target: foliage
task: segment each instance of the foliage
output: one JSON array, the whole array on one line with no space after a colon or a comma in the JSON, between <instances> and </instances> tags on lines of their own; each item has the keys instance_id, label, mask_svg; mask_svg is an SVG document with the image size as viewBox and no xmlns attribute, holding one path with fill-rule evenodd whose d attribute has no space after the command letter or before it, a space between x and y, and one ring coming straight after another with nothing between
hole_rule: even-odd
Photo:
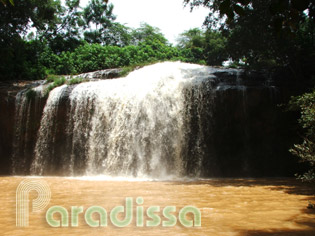
<instances>
[{"instance_id":1,"label":"foliage","mask_svg":"<svg viewBox=\"0 0 315 236\"><path fill-rule=\"evenodd\" d=\"M138 46L134 46L130 45L125 47L111 46L104 46L97 44L88 44L86 43L79 47L73 52L62 53L59 57L55 55L52 59L55 61L51 64L53 72L57 74L78 74L97 70L121 67L140 64L139 63L162 61L177 58L178 52L176 49L166 45L152 45L142 44Z\"/></svg>"},{"instance_id":2,"label":"foliage","mask_svg":"<svg viewBox=\"0 0 315 236\"><path fill-rule=\"evenodd\" d=\"M72 51L83 43L81 36L86 23L83 18L83 14L79 6L80 0L65 0L65 6L60 7L58 10L56 19L45 32L39 32L39 36L41 39L44 38L46 39L49 46L54 53L59 54L65 51Z\"/></svg>"},{"instance_id":3,"label":"foliage","mask_svg":"<svg viewBox=\"0 0 315 236\"><path fill-rule=\"evenodd\" d=\"M132 41L131 29L121 24L116 22L112 22L110 26L108 28L105 35L103 36L105 36L103 40L105 45L109 45L123 47L130 45Z\"/></svg>"},{"instance_id":4,"label":"foliage","mask_svg":"<svg viewBox=\"0 0 315 236\"><path fill-rule=\"evenodd\" d=\"M55 88L60 86L66 83L66 80L64 76L60 77L55 77L53 80L54 82L50 84L49 84L44 93L45 93L45 97L46 95L47 97L50 92L51 91Z\"/></svg>"},{"instance_id":5,"label":"foliage","mask_svg":"<svg viewBox=\"0 0 315 236\"><path fill-rule=\"evenodd\" d=\"M92 30L90 27L90 30L84 32L84 37L87 42L92 43L98 43L105 44L106 42L106 35L108 31L108 29L112 24L112 23L116 18L117 17L113 15L113 10L114 6L112 4L108 4L107 1L99 0L90 0L89 4L84 9L83 13L83 17L88 27L91 23L95 25L96 29Z\"/></svg>"},{"instance_id":6,"label":"foliage","mask_svg":"<svg viewBox=\"0 0 315 236\"><path fill-rule=\"evenodd\" d=\"M178 60L203 64L220 64L226 57L224 50L226 44L225 39L220 32L200 31L201 45L196 45L196 37L190 38L189 33L181 35L184 39L187 35L187 45L173 48L158 28L143 23L135 30L114 21L116 17L113 13L113 5L101 0L90 0L88 4L84 9L80 8L80 0L65 0L62 5L59 0L45 0L41 1L35 0L30 1L20 0L14 5L0 5L1 14L0 19L0 79L42 79L51 74L61 75L70 74L76 74L103 69L123 67L123 68L134 67L138 65L168 60ZM29 31L31 27L36 30Z\"/></svg>"},{"instance_id":7,"label":"foliage","mask_svg":"<svg viewBox=\"0 0 315 236\"><path fill-rule=\"evenodd\" d=\"M67 81L68 86L69 85L72 85L81 83L85 81L85 79L81 77L77 77L73 78Z\"/></svg>"},{"instance_id":8,"label":"foliage","mask_svg":"<svg viewBox=\"0 0 315 236\"><path fill-rule=\"evenodd\" d=\"M289 105L291 110L298 110L301 112L301 116L298 122L305 131L302 144L295 144L293 148L289 150L293 154L299 157L301 161L309 163L310 170L302 175L299 176L300 179L310 181L315 181L315 90L311 93L306 93L300 96L292 98Z\"/></svg>"},{"instance_id":9,"label":"foliage","mask_svg":"<svg viewBox=\"0 0 315 236\"><path fill-rule=\"evenodd\" d=\"M149 24L145 23L141 23L140 28L138 28L132 31L131 34L132 40L131 44L136 45L138 45L142 43L145 44L150 44L150 42L155 41L159 42L162 44L167 44L167 40L160 31L157 27L150 26Z\"/></svg>"},{"instance_id":10,"label":"foliage","mask_svg":"<svg viewBox=\"0 0 315 236\"><path fill-rule=\"evenodd\" d=\"M0 43L8 43L17 38L21 35L25 35L31 27L35 28L39 31L43 31L49 27L49 23L50 24L56 20L55 12L56 14L60 5L59 1L49 0L20 0L16 1L14 5L8 4L6 5L0 4Z\"/></svg>"},{"instance_id":11,"label":"foliage","mask_svg":"<svg viewBox=\"0 0 315 236\"><path fill-rule=\"evenodd\" d=\"M42 42L36 41L32 41L26 42L19 38L14 38L11 42L4 47L0 47L0 80L13 79L31 79L43 79L45 76L45 68L41 65L41 61L43 46Z\"/></svg>"},{"instance_id":12,"label":"foliage","mask_svg":"<svg viewBox=\"0 0 315 236\"><path fill-rule=\"evenodd\" d=\"M222 65L223 61L227 60L228 56L226 49L226 45L227 41L225 37L219 32L211 30L203 31L197 28L196 28L183 32L178 39L178 47L181 51L181 55L185 61L195 63L211 65Z\"/></svg>"},{"instance_id":13,"label":"foliage","mask_svg":"<svg viewBox=\"0 0 315 236\"><path fill-rule=\"evenodd\" d=\"M308 5L308 17L298 10L297 15L299 20L295 25L293 38L289 31L288 20L282 22L282 30L278 32L274 21L280 15L286 17L291 8L284 7L281 14L276 11L271 11L275 5L269 5L279 0L257 0L239 1L235 0L185 1L193 6L206 4L214 7L210 9L210 14L221 13L217 18L221 19L221 28L203 30L199 29L191 29L181 34L179 38L177 47L171 46L159 29L144 23L137 29L132 29L116 22L113 12L114 7L106 1L93 0L83 9L79 7L80 0L66 0L63 5L57 0L32 1L20 0L13 6L0 4L1 11L0 22L0 79L43 79L48 74L77 74L102 69L122 67L167 60L178 60L195 63L211 65L221 65L226 59L231 58L236 62L240 60L245 60L247 66L262 68L287 67L293 74L305 76L315 73L311 62L315 60L314 45L314 28L312 4ZM223 24L226 15L231 15L231 11L226 9L232 6L234 19L230 18ZM30 27L37 29L28 34ZM218 22L214 17L213 22Z\"/></svg>"},{"instance_id":14,"label":"foliage","mask_svg":"<svg viewBox=\"0 0 315 236\"><path fill-rule=\"evenodd\" d=\"M191 9L199 6L203 6L209 8L209 14L205 20L205 24L213 27L223 22L228 24L240 18L247 16L249 10L253 10L258 6L255 4L260 4L264 3L268 12L270 26L277 28L277 30L285 29L289 29L295 31L297 25L303 21L304 21L303 16L307 11L308 16L313 20L315 16L315 2L312 0L184 0L185 5L190 5Z\"/></svg>"},{"instance_id":15,"label":"foliage","mask_svg":"<svg viewBox=\"0 0 315 236\"><path fill-rule=\"evenodd\" d=\"M36 0L30 1L24 0L15 1L15 5L8 4L6 5L0 4L0 13L1 11L0 20L0 79L34 79L43 78L45 75L45 69L40 64L40 57L43 46L39 41L33 40L28 42L23 40L22 36L26 34L30 27L36 28L39 31L45 30L48 26L50 24L56 19L55 14L58 10L59 4L57 1L49 0Z\"/></svg>"},{"instance_id":16,"label":"foliage","mask_svg":"<svg viewBox=\"0 0 315 236\"><path fill-rule=\"evenodd\" d=\"M59 75L55 75L52 74L48 75L46 79L46 83L52 83L56 81L54 80L59 80L60 78L60 76Z\"/></svg>"},{"instance_id":17,"label":"foliage","mask_svg":"<svg viewBox=\"0 0 315 236\"><path fill-rule=\"evenodd\" d=\"M297 78L302 78L314 73L313 66L309 64L314 60L315 51L314 47L315 43L314 30L315 2L307 0L298 1L280 0L185 0L186 5L190 3L192 8L202 5L209 8L209 14L204 23L210 28L215 29L219 28L222 33L227 39L227 45L226 50L231 58L235 61L242 59L246 59L246 65L252 68L258 68L271 69L279 67L288 69Z\"/></svg>"}]
</instances>

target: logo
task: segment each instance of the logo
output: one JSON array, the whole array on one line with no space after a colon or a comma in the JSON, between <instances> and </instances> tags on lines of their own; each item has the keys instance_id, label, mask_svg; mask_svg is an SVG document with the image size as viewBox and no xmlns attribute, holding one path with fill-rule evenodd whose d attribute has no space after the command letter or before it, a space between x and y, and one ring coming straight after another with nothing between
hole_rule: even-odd
<instances>
[{"instance_id":1,"label":"logo","mask_svg":"<svg viewBox=\"0 0 315 236\"><path fill-rule=\"evenodd\" d=\"M177 224L177 220L185 227L201 227L201 213L199 209L193 206L186 206L180 209L177 218L176 215L176 206L165 206L162 211L161 206L150 206L145 211L143 204L145 200L141 197L137 197L135 203L132 197L125 197L125 206L117 206L108 211L104 208L100 206L91 206L85 210L83 206L71 206L68 211L64 206L53 206L46 210L46 221L49 226L54 227L78 227L80 214L84 219L87 226L94 227L106 227L108 224L108 217L110 220L112 225L119 227L125 227L129 225L133 222L133 210L136 209L135 227L152 227L161 225L164 227L172 227ZM39 179L26 179L21 181L16 190L16 227L29 227L29 213L44 211L51 199L51 191L49 186L46 181ZM29 198L31 191L35 191L37 193L37 197L30 202ZM123 220L119 219L118 214L124 214L125 216ZM188 214L193 215L193 219L187 219ZM93 215L98 215L99 220L94 219ZM30 205L32 205L32 209L30 211ZM144 220L146 214L146 220Z\"/></svg>"},{"instance_id":2,"label":"logo","mask_svg":"<svg viewBox=\"0 0 315 236\"><path fill-rule=\"evenodd\" d=\"M37 197L32 202L32 212L38 212L44 210L50 202L51 194L50 188L46 181L38 179L25 179L21 181L16 190L16 226L21 227L25 227L29 226L29 216L30 208L29 210L30 203L29 196L31 191L35 191L37 193Z\"/></svg>"}]
</instances>

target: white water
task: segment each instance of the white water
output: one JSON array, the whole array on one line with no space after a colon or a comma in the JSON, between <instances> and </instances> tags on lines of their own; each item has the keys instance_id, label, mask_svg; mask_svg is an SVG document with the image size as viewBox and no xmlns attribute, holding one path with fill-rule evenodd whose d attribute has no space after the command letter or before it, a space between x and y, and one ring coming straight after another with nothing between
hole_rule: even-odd
<instances>
[{"instance_id":1,"label":"white water","mask_svg":"<svg viewBox=\"0 0 315 236\"><path fill-rule=\"evenodd\" d=\"M47 167L47 162L50 156L53 155L53 150L50 145L55 142L55 138L56 128L55 123L59 121L56 120L56 116L58 108L59 100L62 94L66 87L65 85L53 89L50 93L44 109L37 140L35 148L35 157L32 163L31 168L31 173L35 173L41 175L43 175L44 168Z\"/></svg>"},{"instance_id":2,"label":"white water","mask_svg":"<svg viewBox=\"0 0 315 236\"><path fill-rule=\"evenodd\" d=\"M66 170L70 175L77 173L76 169L84 167L84 175L132 176L146 178L163 178L169 176L183 176L187 163L183 158L186 146L190 133L188 125L191 119L191 115L187 110L196 106L197 116L201 116L204 104L198 101L203 98L203 90L198 89L209 76L212 68L208 67L177 62L166 62L145 67L131 73L124 78L83 83L76 86L70 93L70 106L67 124L67 135L65 142L70 140L70 153L66 153L61 157L62 163L62 169ZM53 154L50 145L54 143L55 133L54 126L59 100L68 86L64 85L51 91L44 110L35 150L35 157L31 169L31 174L40 175L44 174L48 165L49 155ZM196 164L195 169L200 170L202 151L202 128L199 124L195 152ZM187 95L193 98L187 100ZM78 161L78 155L83 157Z\"/></svg>"}]
</instances>

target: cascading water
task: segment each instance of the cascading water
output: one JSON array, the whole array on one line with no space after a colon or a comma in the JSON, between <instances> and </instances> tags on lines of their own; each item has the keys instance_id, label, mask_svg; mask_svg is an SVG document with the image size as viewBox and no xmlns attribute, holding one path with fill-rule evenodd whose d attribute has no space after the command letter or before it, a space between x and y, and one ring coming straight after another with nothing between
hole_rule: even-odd
<instances>
[{"instance_id":1,"label":"cascading water","mask_svg":"<svg viewBox=\"0 0 315 236\"><path fill-rule=\"evenodd\" d=\"M283 141L288 135L284 115L275 104L281 103L278 89L266 83L263 76L248 76L237 69L223 69L177 62L164 62L138 69L124 78L91 81L75 85L63 85L52 90L47 99L44 95L45 86L35 88L36 96L30 98L24 90L16 95L15 134L12 160L13 174L80 176L85 175L93 176L98 175L167 179L172 177L269 176L286 172L296 163L288 161L287 151L291 144ZM288 163L288 167L284 168L282 163Z\"/></svg>"},{"instance_id":2,"label":"cascading water","mask_svg":"<svg viewBox=\"0 0 315 236\"><path fill-rule=\"evenodd\" d=\"M50 159L55 156L55 150L54 146L56 142L57 132L58 132L58 128L57 124L62 121L58 121L57 117L59 106L59 101L62 97L62 94L66 87L66 85L53 89L50 93L43 112L43 116L41 120L40 127L36 144L35 149L35 158L31 165L31 173L33 174L35 173L39 175L43 175L45 169L49 170Z\"/></svg>"},{"instance_id":3,"label":"cascading water","mask_svg":"<svg viewBox=\"0 0 315 236\"><path fill-rule=\"evenodd\" d=\"M37 175L51 173L51 159L59 158L59 168L68 173L75 175L79 173L90 175L102 174L109 175L147 177L181 176L186 174L187 158L185 154L191 133L189 125L193 119L187 109L194 109L199 120L203 109L204 103L197 104L202 100L203 91L210 91L209 76L203 76L199 73L209 74L208 67L179 63L161 63L132 72L125 78L84 83L78 85L74 88L70 89L65 85L55 89L51 92L47 101L42 118L35 150L35 158L32 164L31 173ZM59 153L59 157L54 157L55 148L56 122L65 122L67 126L64 140L68 148L65 153ZM201 164L202 152L203 127L197 122L197 132L198 138L193 145L195 162L193 169L194 175L199 174ZM66 120L61 121L56 119L62 94L67 90L71 90L69 95L70 107ZM205 85L204 89L199 88Z\"/></svg>"},{"instance_id":4,"label":"cascading water","mask_svg":"<svg viewBox=\"0 0 315 236\"><path fill-rule=\"evenodd\" d=\"M17 174L23 172L29 173L30 166L28 161L33 155L34 143L36 142L36 138L33 131L38 129L38 125L40 125L36 123L36 120L40 119L42 107L41 109L41 84L39 86L31 90L28 88L21 91L17 93L15 103L15 130L13 140L13 148L14 150L12 158L12 170L13 174Z\"/></svg>"}]
</instances>

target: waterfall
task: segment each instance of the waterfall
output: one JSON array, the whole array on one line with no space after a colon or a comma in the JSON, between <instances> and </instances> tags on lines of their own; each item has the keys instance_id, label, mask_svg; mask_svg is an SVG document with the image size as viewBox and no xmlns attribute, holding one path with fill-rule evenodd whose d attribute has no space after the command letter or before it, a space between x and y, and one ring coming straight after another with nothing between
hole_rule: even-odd
<instances>
[{"instance_id":1,"label":"waterfall","mask_svg":"<svg viewBox=\"0 0 315 236\"><path fill-rule=\"evenodd\" d=\"M42 99L41 90L42 84L31 90L30 88L24 89L17 93L15 101L15 123L13 141L13 149L14 151L12 157L12 174L22 174L29 173L30 166L29 165L29 159L32 159L33 154L34 144L36 140L36 135L34 135L34 129L36 133L38 126L37 120L40 119L41 113ZM33 85L38 85L38 82Z\"/></svg>"},{"instance_id":2,"label":"waterfall","mask_svg":"<svg viewBox=\"0 0 315 236\"><path fill-rule=\"evenodd\" d=\"M12 174L75 176L89 176L104 175L108 176L165 179L176 177L266 176L266 173L283 173L282 163L286 162L288 144L282 141L287 137L284 114L276 105L282 99L278 88L269 84L265 84L264 77L257 74L248 76L240 70L217 68L178 62L163 62L137 69L124 78L96 80L90 72L91 81L73 85L66 84L52 90L47 98L44 93L46 85L33 88L34 94L29 94L29 90L23 90L16 95L15 106L15 130L12 155Z\"/></svg>"},{"instance_id":3,"label":"waterfall","mask_svg":"<svg viewBox=\"0 0 315 236\"><path fill-rule=\"evenodd\" d=\"M97 175L101 174L119 176L153 177L162 178L166 176L182 176L186 174L187 163L189 159L187 149L192 133L190 125L193 119L192 113L186 111L194 109L198 120L200 120L206 104L203 95L203 91L210 91L209 76L209 68L197 65L169 62L152 65L133 72L124 78L96 81L79 84L73 88L66 85L54 89L50 94L46 104L41 122L35 149L35 158L32 164L31 173L37 175L52 173L51 167L58 162L58 168L72 175L80 174L89 175ZM202 161L203 129L201 120L196 127L196 134L199 138L194 141L193 147L195 159L191 173L198 176ZM64 137L65 153L60 153L55 157L56 143L57 122L64 122L66 127ZM64 120L57 119L60 100L65 92L69 90L70 107Z\"/></svg>"},{"instance_id":4,"label":"waterfall","mask_svg":"<svg viewBox=\"0 0 315 236\"><path fill-rule=\"evenodd\" d=\"M31 165L31 174L43 175L45 170L49 170L53 166L52 159L55 153L55 149L54 147L56 143L57 134L58 130L58 123L63 122L60 120L58 120L57 116L59 108L59 104L61 97L62 99L62 94L66 88L66 85L53 89L50 93L44 109L42 118L40 123L40 127L35 148L35 157Z\"/></svg>"}]
</instances>

